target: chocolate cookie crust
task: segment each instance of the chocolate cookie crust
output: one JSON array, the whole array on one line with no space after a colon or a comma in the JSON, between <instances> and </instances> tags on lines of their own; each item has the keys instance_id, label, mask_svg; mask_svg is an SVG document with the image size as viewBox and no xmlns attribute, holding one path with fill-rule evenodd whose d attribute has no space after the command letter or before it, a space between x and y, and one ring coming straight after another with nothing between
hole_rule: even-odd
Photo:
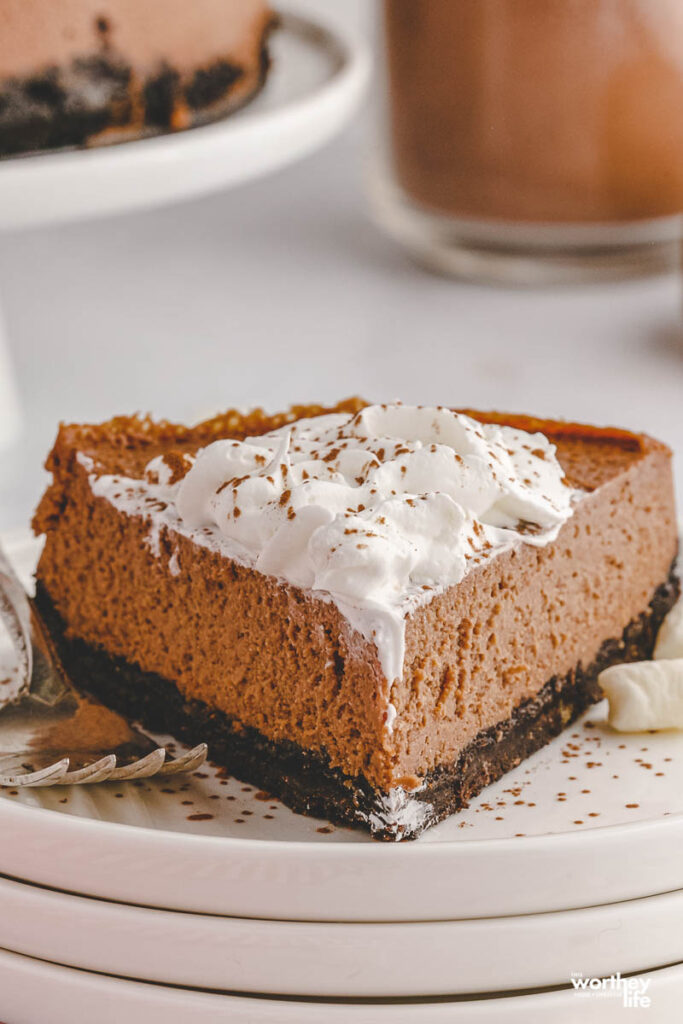
<instances>
[{"instance_id":1,"label":"chocolate cookie crust","mask_svg":"<svg viewBox=\"0 0 683 1024\"><path fill-rule=\"evenodd\" d=\"M580 664L564 677L551 677L535 697L521 703L507 719L483 731L468 744L453 763L438 766L427 774L420 789L410 796L421 805L413 826L394 821L387 809L389 794L372 787L361 774L352 778L330 765L326 752L307 751L289 740L271 741L254 729L244 726L198 700L185 699L173 683L79 639L67 638L64 624L43 587L38 586L36 600L74 684L153 731L170 733L189 743L208 742L211 759L243 781L267 791L294 810L345 825L369 827L374 839L392 841L415 839L426 829L461 809L482 790L545 745L602 696L597 680L599 673L613 664L650 658L660 624L679 596L680 586L673 563L667 581L656 590L646 611L630 622L621 636L604 641L596 659L587 668Z\"/></svg>"}]
</instances>

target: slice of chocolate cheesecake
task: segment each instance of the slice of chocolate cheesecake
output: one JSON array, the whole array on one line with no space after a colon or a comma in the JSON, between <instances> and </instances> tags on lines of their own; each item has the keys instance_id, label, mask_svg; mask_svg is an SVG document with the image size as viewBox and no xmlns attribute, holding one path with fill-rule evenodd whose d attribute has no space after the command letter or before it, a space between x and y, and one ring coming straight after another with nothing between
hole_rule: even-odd
<instances>
[{"instance_id":1,"label":"slice of chocolate cheesecake","mask_svg":"<svg viewBox=\"0 0 683 1024\"><path fill-rule=\"evenodd\" d=\"M115 142L192 127L223 116L242 106L260 90L269 69L268 38L275 16L264 0L102 0L0 0L0 158L39 150Z\"/></svg>"},{"instance_id":2,"label":"slice of chocolate cheesecake","mask_svg":"<svg viewBox=\"0 0 683 1024\"><path fill-rule=\"evenodd\" d=\"M211 758L302 812L369 828L376 838L409 839L465 805L470 798L548 741L600 696L596 675L611 663L650 657L658 626L679 592L673 571L677 538L669 449L644 435L502 414L404 406L368 406L355 398L330 409L302 406L272 417L231 412L191 428L127 416L103 424L62 426L47 464L54 477L35 515L34 530L47 536L37 575L38 599L75 681L150 728L209 743Z\"/></svg>"}]
</instances>

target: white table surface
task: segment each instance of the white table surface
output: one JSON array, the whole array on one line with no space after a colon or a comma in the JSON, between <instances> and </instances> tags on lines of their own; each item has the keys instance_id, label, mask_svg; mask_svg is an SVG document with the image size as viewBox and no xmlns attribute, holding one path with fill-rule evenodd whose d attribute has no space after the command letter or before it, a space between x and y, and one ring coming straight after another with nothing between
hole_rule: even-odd
<instances>
[{"instance_id":1,"label":"white table surface","mask_svg":"<svg viewBox=\"0 0 683 1024\"><path fill-rule=\"evenodd\" d=\"M369 221L364 180L371 133L363 118L318 155L273 177L210 198L159 211L86 224L0 236L0 292L26 417L24 435L12 450L0 456L0 529L25 525L47 479L41 467L60 420L100 420L117 413L144 410L169 418L194 419L231 405L281 408L293 401L333 400L356 392L380 401L397 397L409 402L458 404L532 412L646 430L668 441L678 452L679 500L683 498L683 343L680 283L675 276L615 284L533 291L471 286L432 276L412 265ZM322 6L355 25L363 25L363 0L328 0Z\"/></svg>"}]
</instances>

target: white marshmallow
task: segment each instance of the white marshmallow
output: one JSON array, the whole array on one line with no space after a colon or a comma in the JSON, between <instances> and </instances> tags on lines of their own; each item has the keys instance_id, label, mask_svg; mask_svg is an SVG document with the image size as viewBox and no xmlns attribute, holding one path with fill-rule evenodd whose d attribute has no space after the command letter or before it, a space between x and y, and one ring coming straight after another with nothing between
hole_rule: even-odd
<instances>
[{"instance_id":1,"label":"white marshmallow","mask_svg":"<svg viewBox=\"0 0 683 1024\"><path fill-rule=\"evenodd\" d=\"M683 598L677 603L666 616L658 634L654 652L655 659L678 659L683 658Z\"/></svg>"},{"instance_id":2,"label":"white marshmallow","mask_svg":"<svg viewBox=\"0 0 683 1024\"><path fill-rule=\"evenodd\" d=\"M683 659L629 663L612 666L601 673L598 681L609 701L608 722L619 732L640 732L650 730L683 729Z\"/></svg>"}]
</instances>

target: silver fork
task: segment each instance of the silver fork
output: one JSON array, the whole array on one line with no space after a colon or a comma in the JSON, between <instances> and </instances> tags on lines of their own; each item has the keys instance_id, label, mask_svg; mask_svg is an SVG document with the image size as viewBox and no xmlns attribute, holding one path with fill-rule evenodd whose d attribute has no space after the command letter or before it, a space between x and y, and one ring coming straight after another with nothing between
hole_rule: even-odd
<instances>
[{"instance_id":1,"label":"silver fork","mask_svg":"<svg viewBox=\"0 0 683 1024\"><path fill-rule=\"evenodd\" d=\"M28 597L0 545L0 619L5 625L15 653L15 666L7 679L0 679L0 787L41 787L139 779L194 771L206 760L207 744L201 744L177 758L170 758L166 750L127 722L122 716L77 690L69 680L50 636L32 600Z\"/></svg>"}]
</instances>

